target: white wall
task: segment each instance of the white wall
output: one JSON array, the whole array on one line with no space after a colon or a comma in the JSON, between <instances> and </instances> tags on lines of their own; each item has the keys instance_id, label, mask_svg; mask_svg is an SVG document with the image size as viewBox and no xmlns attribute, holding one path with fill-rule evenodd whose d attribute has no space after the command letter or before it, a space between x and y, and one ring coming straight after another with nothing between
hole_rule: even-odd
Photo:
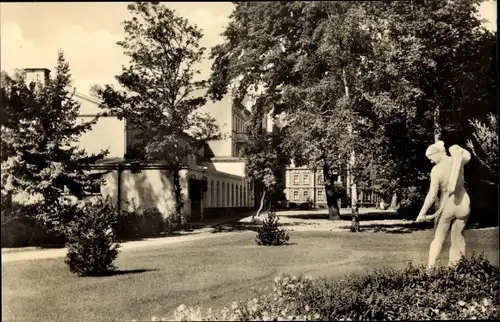
<instances>
[{"instance_id":1,"label":"white wall","mask_svg":"<svg viewBox=\"0 0 500 322\"><path fill-rule=\"evenodd\" d=\"M102 150L108 149L110 151L106 158L123 158L125 153L125 122L114 116L101 116L91 129L82 135L79 141L79 147L84 149L89 153L98 153ZM100 102L96 99L80 94L75 94L74 99L80 103L80 121L88 122L94 118L99 113L104 112L99 106Z\"/></svg>"},{"instance_id":2,"label":"white wall","mask_svg":"<svg viewBox=\"0 0 500 322\"><path fill-rule=\"evenodd\" d=\"M215 160L214 159L211 163L217 171L223 172L238 176L244 177L245 175L245 162L243 161L223 161L219 162Z\"/></svg>"}]
</instances>

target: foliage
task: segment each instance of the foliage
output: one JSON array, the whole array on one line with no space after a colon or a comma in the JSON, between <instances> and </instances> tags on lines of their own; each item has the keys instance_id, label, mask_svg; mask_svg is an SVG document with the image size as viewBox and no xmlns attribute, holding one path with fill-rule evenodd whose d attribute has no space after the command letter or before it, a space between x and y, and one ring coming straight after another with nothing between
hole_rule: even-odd
<instances>
[{"instance_id":1,"label":"foliage","mask_svg":"<svg viewBox=\"0 0 500 322\"><path fill-rule=\"evenodd\" d=\"M447 145L464 144L463 137L468 130L467 120L484 114L495 105L495 60L494 51L496 36L483 28L477 14L477 6L480 1L473 0L453 1L430 0L422 2L411 1L411 5L400 2L382 2L366 7L373 21L366 26L371 30L372 51L363 60L359 81L364 103L358 111L365 120L363 126L358 129L364 139L360 140L363 156L358 156L359 171L365 171L363 179L369 178L376 191L386 196L398 191L400 196L403 188L427 185L427 174L431 168L423 154L426 147L433 142L433 133L444 140Z\"/></svg>"},{"instance_id":2,"label":"foliage","mask_svg":"<svg viewBox=\"0 0 500 322\"><path fill-rule=\"evenodd\" d=\"M266 196L264 196L274 207L278 201L284 200L285 177L286 167L289 163L289 159L286 152L281 148L281 136L278 130L274 128L269 131L263 121L266 114L263 100L258 100L258 103L253 106L253 110L250 122L247 128L248 141L246 143L243 150L246 158L245 169L246 176L252 180L258 185L263 185Z\"/></svg>"},{"instance_id":3,"label":"foliage","mask_svg":"<svg viewBox=\"0 0 500 322\"><path fill-rule=\"evenodd\" d=\"M257 231L257 235L255 240L258 245L269 246L279 246L287 243L289 239L289 236L285 229L279 227L279 218L277 217L275 212L269 212L267 218L263 220L262 225Z\"/></svg>"},{"instance_id":4,"label":"foliage","mask_svg":"<svg viewBox=\"0 0 500 322\"><path fill-rule=\"evenodd\" d=\"M263 292L257 297L247 302L233 302L231 306L220 311L203 311L199 308L189 308L184 305L179 306L174 315L174 319L178 321L198 320L209 321L225 321L236 320L245 321L338 320L403 320L464 319L494 319L499 317L498 304L498 295L499 269L482 256L473 255L471 259L462 259L455 268L443 267L428 272L423 266L408 265L405 269L385 269L371 271L365 275L354 275L338 281L316 280L306 277L285 276L274 280L272 292Z\"/></svg>"},{"instance_id":5,"label":"foliage","mask_svg":"<svg viewBox=\"0 0 500 322\"><path fill-rule=\"evenodd\" d=\"M219 99L229 91L230 84L234 84L235 101L242 101L253 95L257 97L252 103L252 112L257 111L256 121L250 124L250 150L256 150L267 142L266 152L248 160L248 169L262 169L261 177L275 175L281 171L276 160L285 159L287 165L292 158L297 165L307 164L314 167L326 165L325 178L327 191L332 191L333 172L341 172L350 152L353 138L347 129L352 119L351 103L348 92L353 80L350 67L360 56L353 52L362 50L362 31L354 28L355 20L360 14L351 3L343 2L330 3L284 2L240 2L235 4L229 25L223 34L226 42L213 48L211 57L215 58L212 68L210 93L213 99ZM263 117L271 118L274 123L267 140L261 130ZM340 39L331 39L331 30L338 30ZM329 204L338 198L328 197Z\"/></svg>"},{"instance_id":6,"label":"foliage","mask_svg":"<svg viewBox=\"0 0 500 322\"><path fill-rule=\"evenodd\" d=\"M64 245L65 241L65 237L61 231L55 231L46 226L44 222L36 218L37 210L37 204L26 205L13 203L8 207L2 207L1 243L2 247L18 247L39 246L53 244ZM66 209L67 215L71 215L70 209Z\"/></svg>"},{"instance_id":7,"label":"foliage","mask_svg":"<svg viewBox=\"0 0 500 322\"><path fill-rule=\"evenodd\" d=\"M64 197L66 189L69 194L81 199L92 189L101 183L103 173L88 171L87 166L103 158L108 153L104 151L90 155L78 148L77 143L80 136L91 128L98 118L83 123L78 119L80 104L73 98L74 92L70 91L70 69L61 50L58 56L54 77L48 79L44 85L33 82L27 85L24 73L19 73L13 77L3 74L2 79L0 102L1 106L2 184L2 198L10 198L14 195L22 196L25 202L38 205L32 215L56 229L63 224L61 216L67 206L67 201Z\"/></svg>"},{"instance_id":8,"label":"foliage","mask_svg":"<svg viewBox=\"0 0 500 322\"><path fill-rule=\"evenodd\" d=\"M116 258L118 253L119 244L114 243L115 238L114 227L118 220L118 212L113 202L108 198L98 198L92 202L88 202L84 204L79 213L71 223L67 226L66 231L68 250L65 261L71 272L81 276L94 276L108 273L115 269L113 262Z\"/></svg>"},{"instance_id":9,"label":"foliage","mask_svg":"<svg viewBox=\"0 0 500 322\"><path fill-rule=\"evenodd\" d=\"M174 179L174 190L176 198L176 218L180 217L183 206L179 174L179 170L185 165L186 157L191 154L197 154L205 142L219 138L218 131L215 119L206 114L196 111L207 102L201 92L204 88L205 81L197 79L200 72L196 68L196 64L200 63L205 49L198 44L203 35L196 25L190 25L186 19L178 16L176 12L157 2L137 2L127 6L133 18L123 23L126 38L118 43L130 59L130 65L122 67L122 73L115 78L126 91L119 91L108 85L96 91L113 113L119 117L126 119L129 127L134 130L135 154L128 157L150 160L160 160L167 163L172 168Z\"/></svg>"},{"instance_id":10,"label":"foliage","mask_svg":"<svg viewBox=\"0 0 500 322\"><path fill-rule=\"evenodd\" d=\"M431 166L423 155L426 147L439 136L450 146L456 143L463 144L461 136L468 129L463 120L482 115L495 105L495 35L481 27L477 12L478 0L451 1L430 0L422 2L327 2L237 2L224 35L225 42L212 49L213 64L210 91L212 98L219 99L233 86L236 100L244 100L246 96L255 95L252 111L262 108L280 130L268 150L286 151L284 158L292 158L297 165L306 164L313 167L323 167L329 207L335 213L335 197L329 184L334 173L345 172L348 160L354 160L352 172L358 184L371 187L376 192L387 197L397 192L400 198L404 188L426 186ZM249 167L257 168L268 159L271 166L278 154L267 153L249 161ZM350 159L352 149L356 159Z\"/></svg>"},{"instance_id":11,"label":"foliage","mask_svg":"<svg viewBox=\"0 0 500 322\"><path fill-rule=\"evenodd\" d=\"M498 187L498 136L497 117L489 113L487 123L483 123L476 119L469 121L474 130L473 136L474 142L470 139L468 140L467 147L472 151L474 155L481 164L481 165L487 169L490 175L488 179L484 179L483 181L489 184Z\"/></svg>"},{"instance_id":12,"label":"foliage","mask_svg":"<svg viewBox=\"0 0 500 322\"><path fill-rule=\"evenodd\" d=\"M143 208L133 204L132 210L128 211L122 211L119 215L119 219L115 228L116 230L116 237L119 239L130 239L143 238L160 237L166 230L171 232L174 228L170 218L165 219L157 208Z\"/></svg>"}]
</instances>

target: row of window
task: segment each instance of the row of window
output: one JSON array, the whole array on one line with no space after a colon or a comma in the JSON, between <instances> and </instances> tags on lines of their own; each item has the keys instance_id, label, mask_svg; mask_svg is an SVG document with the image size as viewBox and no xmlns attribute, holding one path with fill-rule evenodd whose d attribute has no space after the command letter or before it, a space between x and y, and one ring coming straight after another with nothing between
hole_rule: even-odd
<instances>
[{"instance_id":1,"label":"row of window","mask_svg":"<svg viewBox=\"0 0 500 322\"><path fill-rule=\"evenodd\" d=\"M250 199L249 196L249 186L238 184L215 181L211 181L210 186L210 192L207 196L206 205L208 207L245 207L249 206Z\"/></svg>"},{"instance_id":2,"label":"row of window","mask_svg":"<svg viewBox=\"0 0 500 322\"><path fill-rule=\"evenodd\" d=\"M245 132L245 122L240 118L236 115L233 115L233 130L238 133L242 133Z\"/></svg>"},{"instance_id":3,"label":"row of window","mask_svg":"<svg viewBox=\"0 0 500 322\"><path fill-rule=\"evenodd\" d=\"M309 182L309 180L310 174L308 173L303 173L302 176L302 184L307 185L311 184ZM294 185L298 185L301 184L300 181L300 174L296 173L294 173L293 176L293 183ZM321 174L317 174L316 177L317 184L323 184L323 175Z\"/></svg>"},{"instance_id":4,"label":"row of window","mask_svg":"<svg viewBox=\"0 0 500 322\"><path fill-rule=\"evenodd\" d=\"M300 194L298 190L294 190L292 193L292 200L295 201L307 201L309 198L310 200L309 191L307 190L302 191L302 198L300 198ZM324 199L324 191L322 190L317 190L316 193L316 200L321 201L325 200Z\"/></svg>"}]
</instances>

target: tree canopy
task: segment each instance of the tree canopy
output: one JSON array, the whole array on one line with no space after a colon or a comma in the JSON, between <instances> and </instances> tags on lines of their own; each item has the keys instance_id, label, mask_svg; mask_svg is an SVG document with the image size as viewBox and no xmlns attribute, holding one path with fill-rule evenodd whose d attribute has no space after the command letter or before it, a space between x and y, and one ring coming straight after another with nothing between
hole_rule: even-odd
<instances>
[{"instance_id":1,"label":"tree canopy","mask_svg":"<svg viewBox=\"0 0 500 322\"><path fill-rule=\"evenodd\" d=\"M180 215L183 206L179 176L179 170L186 165L186 157L199 151L205 142L219 138L218 127L214 118L205 113L201 113L197 110L206 103L205 92L206 81L198 78L200 73L196 65L201 61L205 48L199 46L199 42L203 35L196 25L191 25L188 20L180 16L174 11L157 2L137 2L127 6L133 18L123 22L125 39L117 43L130 59L130 65L122 67L122 71L116 78L124 90L117 90L109 85L96 91L99 96L103 98L104 104L117 116L127 120L128 125L135 130L135 153L130 158L163 161L173 170L176 201L176 215Z\"/></svg>"},{"instance_id":2,"label":"tree canopy","mask_svg":"<svg viewBox=\"0 0 500 322\"><path fill-rule=\"evenodd\" d=\"M430 0L403 2L287 2L236 2L229 24L223 34L224 42L212 49L213 62L209 93L214 100L232 92L237 102L250 94L257 97L251 111L262 109L264 115L270 114L275 120L277 138L267 141L267 153L258 160L250 158L247 167L261 169L263 175L273 173L271 162L265 167L255 165L278 159L294 160L296 164L324 168L329 206L335 208L333 189L330 185L333 173L341 173L348 169L356 177L355 183L374 188L382 195L403 194L405 188L426 186L430 165L424 156L425 148L439 137L450 145L457 142L468 125L463 120L491 108L493 100L494 72L492 51L496 37L482 27L476 11L480 1L470 0L451 1ZM256 139L248 141L254 145L264 143Z\"/></svg>"},{"instance_id":3,"label":"tree canopy","mask_svg":"<svg viewBox=\"0 0 500 322\"><path fill-rule=\"evenodd\" d=\"M80 122L79 117L80 104L74 99L74 92L70 87L70 70L62 51L59 51L54 76L47 79L27 84L25 75L22 71L11 77L3 72L2 81L0 102L1 106L2 188L2 196L24 194L26 202L38 203L39 207L37 215L47 223L57 227L61 222L62 207L65 203L63 196L67 193L81 199L101 183L103 173L90 171L89 166L104 158L108 151L95 154L89 154L78 146L78 141L81 135L91 129L97 118L87 122Z\"/></svg>"}]
</instances>

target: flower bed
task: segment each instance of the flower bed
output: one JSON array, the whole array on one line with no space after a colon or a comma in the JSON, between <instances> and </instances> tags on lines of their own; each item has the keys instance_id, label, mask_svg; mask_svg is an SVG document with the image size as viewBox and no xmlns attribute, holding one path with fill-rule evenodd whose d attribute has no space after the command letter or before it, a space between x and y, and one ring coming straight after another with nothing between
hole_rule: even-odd
<instances>
[{"instance_id":1,"label":"flower bed","mask_svg":"<svg viewBox=\"0 0 500 322\"><path fill-rule=\"evenodd\" d=\"M309 277L284 276L275 279L271 290L266 290L259 296L247 302L235 301L230 307L217 311L210 309L193 308L182 305L175 311L173 319L180 321L220 321L243 320L251 321L330 320L399 320L404 319L419 320L442 319L498 319L499 279L499 268L488 261L484 256L480 255L460 261L455 268L444 267L429 271L422 266L410 265L403 269L391 269L375 270L363 276L353 276L337 281L330 281L323 279L314 280ZM154 317L153 320L162 320Z\"/></svg>"}]
</instances>

